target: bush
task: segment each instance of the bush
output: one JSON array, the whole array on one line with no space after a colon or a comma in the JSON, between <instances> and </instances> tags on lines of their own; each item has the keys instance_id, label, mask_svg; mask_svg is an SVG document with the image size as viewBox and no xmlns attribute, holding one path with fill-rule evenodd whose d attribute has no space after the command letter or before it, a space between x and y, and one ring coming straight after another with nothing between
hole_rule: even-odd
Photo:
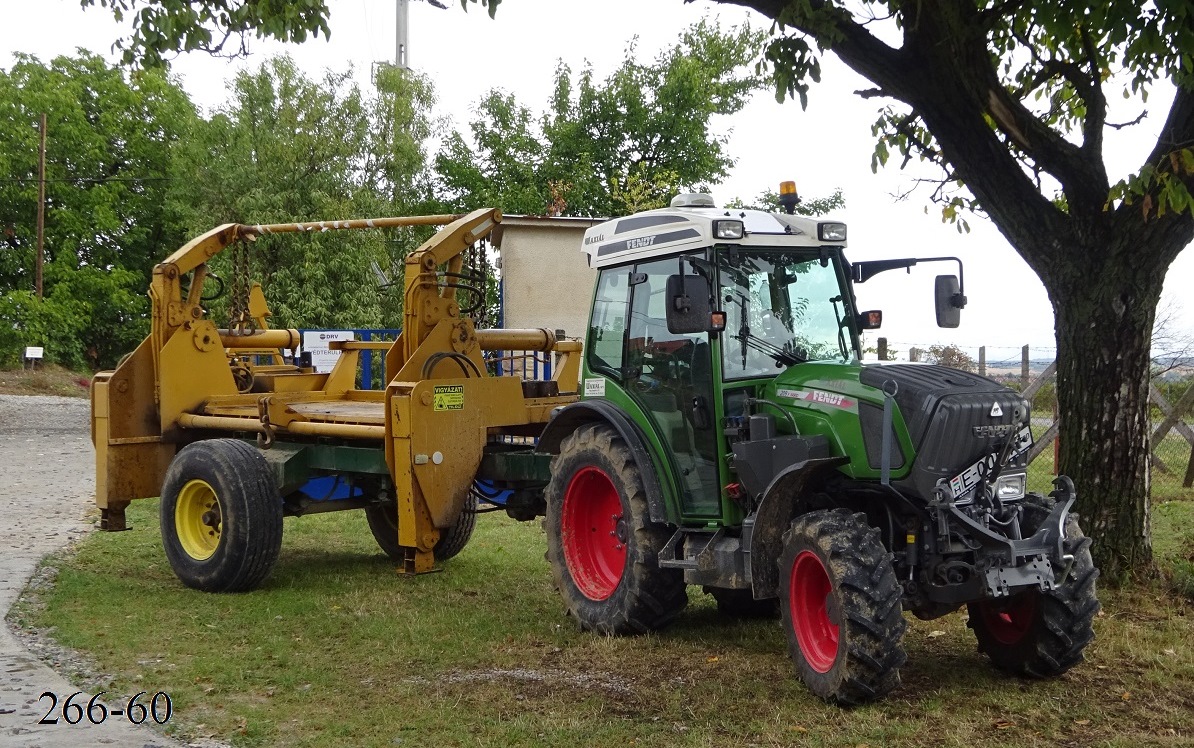
<instances>
[{"instance_id":1,"label":"bush","mask_svg":"<svg viewBox=\"0 0 1194 748\"><path fill-rule=\"evenodd\" d=\"M59 271L49 294L39 301L31 291L12 291L0 296L0 366L13 367L21 363L25 346L42 346L45 350L45 360L75 370L83 370L112 367L123 354L134 349L148 332L147 299L130 289L141 282L137 274L117 269L109 271L85 267L77 270Z\"/></svg>"}]
</instances>

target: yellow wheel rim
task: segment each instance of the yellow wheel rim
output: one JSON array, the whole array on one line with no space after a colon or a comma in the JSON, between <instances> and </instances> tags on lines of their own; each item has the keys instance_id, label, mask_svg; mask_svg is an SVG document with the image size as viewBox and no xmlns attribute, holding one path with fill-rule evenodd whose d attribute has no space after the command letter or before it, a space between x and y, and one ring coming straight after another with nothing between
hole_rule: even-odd
<instances>
[{"instance_id":1,"label":"yellow wheel rim","mask_svg":"<svg viewBox=\"0 0 1194 748\"><path fill-rule=\"evenodd\" d=\"M215 492L209 484L203 480L195 479L185 484L179 492L174 512L177 535L184 551L195 560L205 560L211 557L219 546L221 531L221 508Z\"/></svg>"}]
</instances>

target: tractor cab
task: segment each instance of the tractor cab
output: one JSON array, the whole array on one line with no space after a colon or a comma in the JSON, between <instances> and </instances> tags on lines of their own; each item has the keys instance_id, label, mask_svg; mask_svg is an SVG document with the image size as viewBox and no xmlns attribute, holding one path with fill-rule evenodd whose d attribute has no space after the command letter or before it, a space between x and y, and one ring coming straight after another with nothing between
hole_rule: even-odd
<instances>
[{"instance_id":1,"label":"tractor cab","mask_svg":"<svg viewBox=\"0 0 1194 748\"><path fill-rule=\"evenodd\" d=\"M586 347L584 397L611 400L641 426L670 468L662 480L665 493L672 495L665 513L671 522L740 522L743 508L725 489L737 482L726 456L732 453L724 427L727 419L748 415L777 375L809 363L809 372L824 372L826 366L858 368L861 355L859 331L878 327L879 311L858 312L852 290L852 267L845 257L846 224L785 213L716 208L708 195L680 195L669 207L599 224L587 231L583 246L591 266L599 270ZM790 413L779 426L780 432L798 432Z\"/></svg>"}]
</instances>

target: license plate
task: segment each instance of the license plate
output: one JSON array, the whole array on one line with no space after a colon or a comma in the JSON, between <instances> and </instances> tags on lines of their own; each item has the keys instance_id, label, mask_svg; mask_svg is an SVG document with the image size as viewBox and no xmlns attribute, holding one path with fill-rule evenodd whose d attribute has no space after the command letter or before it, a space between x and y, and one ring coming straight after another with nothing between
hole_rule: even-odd
<instances>
[{"instance_id":1,"label":"license plate","mask_svg":"<svg viewBox=\"0 0 1194 748\"><path fill-rule=\"evenodd\" d=\"M949 485L952 497L955 501L970 494L981 480L992 473L999 458L999 452L993 452L972 465L950 480ZM1014 460L1026 452L1032 445L1032 435L1030 427L1026 426L1012 437L1016 441L1009 455L1009 461Z\"/></svg>"}]
</instances>

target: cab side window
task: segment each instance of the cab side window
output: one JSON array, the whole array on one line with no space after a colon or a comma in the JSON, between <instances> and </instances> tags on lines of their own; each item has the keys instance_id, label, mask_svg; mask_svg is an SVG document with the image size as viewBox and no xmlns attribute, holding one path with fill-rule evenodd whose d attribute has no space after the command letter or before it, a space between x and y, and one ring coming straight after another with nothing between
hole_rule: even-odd
<instances>
[{"instance_id":1,"label":"cab side window","mask_svg":"<svg viewBox=\"0 0 1194 748\"><path fill-rule=\"evenodd\" d=\"M630 267L603 269L600 273L596 288L589 330L589 338L587 346L589 368L618 380L622 379L623 352L628 313Z\"/></svg>"}]
</instances>

